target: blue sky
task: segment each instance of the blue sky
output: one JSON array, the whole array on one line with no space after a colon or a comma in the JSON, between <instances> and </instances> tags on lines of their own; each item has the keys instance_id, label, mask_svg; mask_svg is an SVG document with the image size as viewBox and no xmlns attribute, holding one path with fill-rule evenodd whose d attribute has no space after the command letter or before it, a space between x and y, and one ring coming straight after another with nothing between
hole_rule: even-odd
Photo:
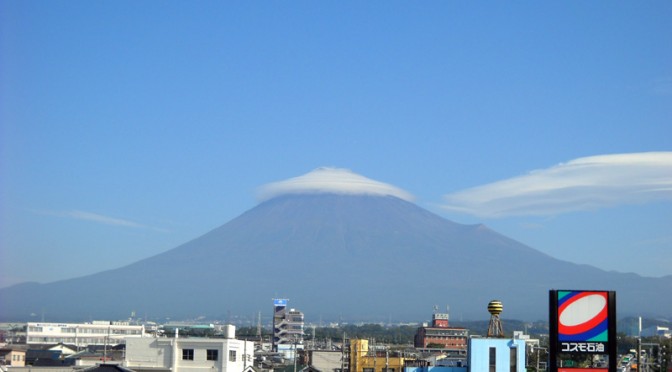
<instances>
[{"instance_id":1,"label":"blue sky","mask_svg":"<svg viewBox=\"0 0 672 372\"><path fill-rule=\"evenodd\" d=\"M456 222L483 224L552 256L605 269L655 276L672 275L672 193L670 189L672 132L672 3L664 1L638 2L396 2L251 2L1 1L0 10L0 287L24 281L50 282L115 268L173 248L218 226L255 206L258 187L305 174L321 166L342 168L413 194L415 203ZM538 193L506 193L532 183L543 188L570 180L571 188L555 188L542 199Z\"/></svg>"}]
</instances>

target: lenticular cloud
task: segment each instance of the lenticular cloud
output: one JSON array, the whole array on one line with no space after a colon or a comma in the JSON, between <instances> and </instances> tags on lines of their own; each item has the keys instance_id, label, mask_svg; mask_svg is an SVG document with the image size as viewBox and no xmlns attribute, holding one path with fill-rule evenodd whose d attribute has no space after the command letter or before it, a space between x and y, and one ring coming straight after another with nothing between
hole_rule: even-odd
<instances>
[{"instance_id":1,"label":"lenticular cloud","mask_svg":"<svg viewBox=\"0 0 672 372\"><path fill-rule=\"evenodd\" d=\"M550 215L573 211L596 209L618 205L648 203L658 201L672 201L672 152L650 152L625 154L605 155L580 158L545 169L534 171L526 175L496 182L445 195L443 207L447 210L466 213L483 217L499 217L515 215Z\"/></svg>"},{"instance_id":2,"label":"lenticular cloud","mask_svg":"<svg viewBox=\"0 0 672 372\"><path fill-rule=\"evenodd\" d=\"M301 176L277 182L271 183L261 187L258 191L258 198L261 202L281 195L292 194L307 194L324 193L347 194L377 195L382 196L394 196L409 201L413 200L413 196L407 192L394 186L373 180L357 174L347 169L333 168L320 168Z\"/></svg>"}]
</instances>

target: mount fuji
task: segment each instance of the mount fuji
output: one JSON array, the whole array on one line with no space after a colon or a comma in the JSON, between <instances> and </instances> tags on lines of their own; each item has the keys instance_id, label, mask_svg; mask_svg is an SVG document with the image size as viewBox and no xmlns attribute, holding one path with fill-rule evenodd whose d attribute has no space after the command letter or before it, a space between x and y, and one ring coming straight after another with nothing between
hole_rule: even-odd
<instances>
[{"instance_id":1,"label":"mount fuji","mask_svg":"<svg viewBox=\"0 0 672 372\"><path fill-rule=\"evenodd\" d=\"M259 312L271 312L272 298L290 298L290 305L303 311L308 318L378 321L392 319L409 321L423 319L435 303L450 304L451 314L464 319L483 319L489 316L486 309L489 300L498 299L504 303L504 317L526 320L547 320L549 289L587 289L616 290L619 315L668 315L672 305L672 276L653 278L601 270L595 267L559 260L498 233L483 225L464 225L449 221L414 204L411 195L395 187L377 182L344 170L323 168L303 176L269 185L260 191L261 203L229 222L178 247L120 268L78 278L43 284L24 283L0 289L0 321L27 321L29 314L45 312L52 321L79 321L93 318L122 319L133 311L150 319L191 319L203 316L212 319L224 319L233 314L247 318Z\"/></svg>"}]
</instances>

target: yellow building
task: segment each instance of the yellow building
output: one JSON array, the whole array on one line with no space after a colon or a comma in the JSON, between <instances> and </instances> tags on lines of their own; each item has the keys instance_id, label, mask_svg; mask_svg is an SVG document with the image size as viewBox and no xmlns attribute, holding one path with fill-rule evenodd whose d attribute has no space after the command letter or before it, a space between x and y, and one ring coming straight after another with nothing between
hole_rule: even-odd
<instances>
[{"instance_id":1,"label":"yellow building","mask_svg":"<svg viewBox=\"0 0 672 372\"><path fill-rule=\"evenodd\" d=\"M350 339L350 345L349 372L402 372L406 358L395 356L390 356L389 351L369 350L369 341L364 339Z\"/></svg>"}]
</instances>

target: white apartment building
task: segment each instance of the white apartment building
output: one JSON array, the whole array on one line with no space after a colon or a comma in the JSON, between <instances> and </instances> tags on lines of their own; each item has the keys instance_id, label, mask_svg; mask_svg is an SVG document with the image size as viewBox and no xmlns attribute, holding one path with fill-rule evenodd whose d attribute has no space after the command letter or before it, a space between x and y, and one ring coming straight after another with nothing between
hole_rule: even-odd
<instances>
[{"instance_id":1,"label":"white apartment building","mask_svg":"<svg viewBox=\"0 0 672 372\"><path fill-rule=\"evenodd\" d=\"M30 345L50 345L62 343L79 347L85 347L89 345L114 345L123 343L126 338L138 337L146 337L144 325L131 325L127 322L95 321L91 323L43 323L31 322L27 323L27 330L26 343Z\"/></svg>"},{"instance_id":2,"label":"white apartment building","mask_svg":"<svg viewBox=\"0 0 672 372\"><path fill-rule=\"evenodd\" d=\"M126 352L124 367L140 372L150 371L159 372L169 371L174 372L239 372L249 370L253 366L254 342L235 339L235 327L229 326L224 339L214 338L130 338L126 340Z\"/></svg>"},{"instance_id":3,"label":"white apartment building","mask_svg":"<svg viewBox=\"0 0 672 372\"><path fill-rule=\"evenodd\" d=\"M295 358L298 349L303 349L304 325L304 313L295 309L287 309L288 299L274 299L273 334L273 350L282 354L284 358L291 359Z\"/></svg>"}]
</instances>

